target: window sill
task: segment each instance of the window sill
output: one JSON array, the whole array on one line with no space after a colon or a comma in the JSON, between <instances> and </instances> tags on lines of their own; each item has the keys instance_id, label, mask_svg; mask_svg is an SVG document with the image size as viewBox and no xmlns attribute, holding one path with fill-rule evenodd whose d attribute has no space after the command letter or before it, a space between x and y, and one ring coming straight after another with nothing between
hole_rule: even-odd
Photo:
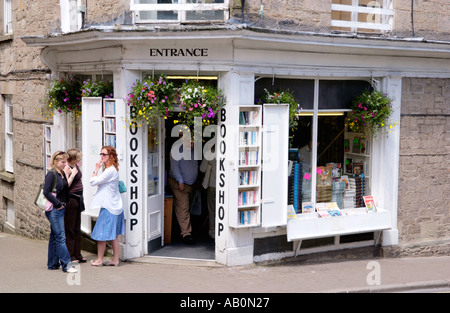
<instances>
[{"instance_id":1,"label":"window sill","mask_svg":"<svg viewBox=\"0 0 450 313\"><path fill-rule=\"evenodd\" d=\"M13 173L8 173L10 172L2 171L4 172L0 172L0 179L3 181L10 182L8 183L13 183L15 182L15 178Z\"/></svg>"},{"instance_id":2,"label":"window sill","mask_svg":"<svg viewBox=\"0 0 450 313\"><path fill-rule=\"evenodd\" d=\"M0 38L0 42L4 42L8 41L13 40L13 34L8 34L4 35L1 35Z\"/></svg>"}]
</instances>

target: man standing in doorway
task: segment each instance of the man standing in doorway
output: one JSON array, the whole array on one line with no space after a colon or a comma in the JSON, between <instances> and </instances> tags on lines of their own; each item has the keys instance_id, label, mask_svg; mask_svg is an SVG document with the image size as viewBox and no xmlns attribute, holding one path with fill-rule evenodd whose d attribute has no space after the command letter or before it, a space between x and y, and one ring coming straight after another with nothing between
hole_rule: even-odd
<instances>
[{"instance_id":1,"label":"man standing in doorway","mask_svg":"<svg viewBox=\"0 0 450 313\"><path fill-rule=\"evenodd\" d=\"M174 209L180 228L183 242L190 245L194 243L191 233L192 229L190 218L190 204L195 191L194 185L197 179L198 171L198 161L194 159L194 150L189 136L184 136L180 131L180 137L182 142L177 153L177 148L172 148L172 151L170 155L170 170L168 180L169 186L172 190L174 198Z\"/></svg>"}]
</instances>

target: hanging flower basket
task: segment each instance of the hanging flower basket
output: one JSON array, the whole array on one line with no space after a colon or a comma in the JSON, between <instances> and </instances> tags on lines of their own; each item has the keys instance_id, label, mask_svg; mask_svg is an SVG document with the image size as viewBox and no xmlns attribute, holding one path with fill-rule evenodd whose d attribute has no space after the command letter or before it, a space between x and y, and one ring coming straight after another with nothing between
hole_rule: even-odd
<instances>
[{"instance_id":1,"label":"hanging flower basket","mask_svg":"<svg viewBox=\"0 0 450 313\"><path fill-rule=\"evenodd\" d=\"M352 111L347 115L346 124L349 128L350 131L358 133L363 133L368 136L374 135L375 137L381 133L391 133L391 129L398 123L390 124L389 119L392 113L392 99L387 96L387 95L377 91L366 91L354 100Z\"/></svg>"},{"instance_id":2,"label":"hanging flower basket","mask_svg":"<svg viewBox=\"0 0 450 313\"><path fill-rule=\"evenodd\" d=\"M84 81L81 87L81 96L84 97L96 97L109 98L113 98L113 83L109 81L93 81L90 79L88 79Z\"/></svg>"},{"instance_id":3,"label":"hanging flower basket","mask_svg":"<svg viewBox=\"0 0 450 313\"><path fill-rule=\"evenodd\" d=\"M148 78L141 81L139 80L134 83L130 92L126 98L127 104L134 107L132 116L131 117L131 121L135 121L139 127L156 120L160 117L168 118L173 111L173 104L175 95L174 92L174 84L166 79L165 75L162 75L155 79Z\"/></svg>"},{"instance_id":4,"label":"hanging flower basket","mask_svg":"<svg viewBox=\"0 0 450 313\"><path fill-rule=\"evenodd\" d=\"M265 91L264 96L260 99L259 103L262 104L266 103L283 104L289 104L289 128L294 132L298 125L298 114L301 109L300 105L295 99L292 93L288 90L276 92L269 92L266 88Z\"/></svg>"},{"instance_id":5,"label":"hanging flower basket","mask_svg":"<svg viewBox=\"0 0 450 313\"><path fill-rule=\"evenodd\" d=\"M76 117L81 114L81 84L80 80L75 77L70 77L68 78L64 78L58 79L52 82L51 86L48 90L45 99L45 104L41 111L41 115L45 115L49 117L53 116L53 111L69 113L73 113Z\"/></svg>"},{"instance_id":6,"label":"hanging flower basket","mask_svg":"<svg viewBox=\"0 0 450 313\"><path fill-rule=\"evenodd\" d=\"M178 119L174 121L175 125L177 123L183 124L190 128L194 125L194 118L198 117L202 119L202 125L205 126L215 123L218 114L220 110L225 104L225 99L221 90L215 87L209 86L196 81L189 80L180 88L180 106L184 112L178 113Z\"/></svg>"}]
</instances>

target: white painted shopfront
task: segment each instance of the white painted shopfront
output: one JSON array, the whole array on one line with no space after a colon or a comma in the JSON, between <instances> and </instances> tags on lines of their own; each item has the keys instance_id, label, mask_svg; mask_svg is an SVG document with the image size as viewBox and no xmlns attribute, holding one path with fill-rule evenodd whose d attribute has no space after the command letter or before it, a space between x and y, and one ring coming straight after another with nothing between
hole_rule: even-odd
<instances>
[{"instance_id":1,"label":"white painted shopfront","mask_svg":"<svg viewBox=\"0 0 450 313\"><path fill-rule=\"evenodd\" d=\"M189 32L164 32L92 30L61 36L23 38L28 45L43 46L42 59L55 76L65 72L79 74L113 74L115 115L121 179L126 182L128 191L124 196L126 224L122 258L129 259L148 255L150 245L163 245L164 205L164 152L165 138L171 136L161 123L156 134L160 146L149 155L148 128L131 126L125 120L130 113L124 100L134 82L146 75L217 76L218 86L223 89L226 97L226 106L221 113L216 133L217 173L215 261L229 266L253 263L255 259L255 241L276 236L284 237L286 242L295 242L290 250L282 252L281 256L292 256L302 251L301 242L309 239L331 237L338 238L342 235L375 232L374 238L359 244L374 244L380 231L382 245L394 245L398 244L397 211L399 140L399 127L394 128L389 136L372 141L370 163L370 188L379 209L377 213L366 213L322 219L314 215L301 214L294 220L287 220L288 140L288 125L287 105L267 105L262 108L255 104L255 87L259 79L276 81L280 79L311 81L311 100L306 111L312 114L312 138L315 143L318 138L317 120L320 112L326 112L319 106L321 81L364 81L394 98L392 122L400 122L400 112L402 77L427 76L439 77L443 68L438 44L431 44L375 39L359 39L335 36L315 36L296 34L278 34L240 29L199 30ZM239 116L242 111L256 112L257 122L250 127L258 133L259 142L256 148L259 159L253 168L261 173L259 183L252 190L258 193L258 203L251 208L238 209L238 173L242 166L239 162ZM87 180L102 145L102 99L84 98L83 103L83 172ZM89 234L94 211L83 215L83 230ZM149 167L154 167L158 180L149 192ZM317 145L313 145L312 155L313 173L317 164ZM240 214L242 210L249 213L250 222L242 224ZM61 128L60 137L65 136L64 123L55 118L55 125ZM336 241L331 249L350 246ZM86 197L87 207L92 194L88 193ZM424 54L435 56L425 60ZM267 259L280 257L269 254Z\"/></svg>"}]
</instances>

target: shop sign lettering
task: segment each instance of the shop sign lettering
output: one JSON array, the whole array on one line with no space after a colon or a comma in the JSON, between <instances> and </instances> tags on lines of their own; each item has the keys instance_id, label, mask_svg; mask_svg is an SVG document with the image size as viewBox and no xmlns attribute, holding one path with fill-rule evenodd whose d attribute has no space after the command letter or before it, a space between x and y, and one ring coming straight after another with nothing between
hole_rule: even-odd
<instances>
[{"instance_id":1,"label":"shop sign lettering","mask_svg":"<svg viewBox=\"0 0 450 313\"><path fill-rule=\"evenodd\" d=\"M208 48L179 48L181 49L173 48L150 48L149 51L149 56L152 57L208 57Z\"/></svg>"},{"instance_id":2,"label":"shop sign lettering","mask_svg":"<svg viewBox=\"0 0 450 313\"><path fill-rule=\"evenodd\" d=\"M218 186L219 184L218 193L218 204L219 204L217 212L218 215L217 234L220 238L222 232L224 229L225 212L226 186L226 176L224 162L225 164L226 146L226 142L225 140L227 131L225 123L226 119L226 109L221 109L220 119L221 123L219 127L219 133L218 160L219 164L218 173Z\"/></svg>"},{"instance_id":3,"label":"shop sign lettering","mask_svg":"<svg viewBox=\"0 0 450 313\"><path fill-rule=\"evenodd\" d=\"M130 186L128 194L129 198L129 210L130 222L128 223L130 228L129 230L133 231L134 227L138 225L139 221L137 217L139 212L138 193L139 183L139 166L137 162L138 155L139 143L137 137L135 137L138 131L138 126L136 122L132 122L131 126L129 127L129 131L131 135L128 148L130 152L129 157L130 162L127 168L129 172L130 182ZM130 108L130 117L136 116L136 109L133 105Z\"/></svg>"}]
</instances>

